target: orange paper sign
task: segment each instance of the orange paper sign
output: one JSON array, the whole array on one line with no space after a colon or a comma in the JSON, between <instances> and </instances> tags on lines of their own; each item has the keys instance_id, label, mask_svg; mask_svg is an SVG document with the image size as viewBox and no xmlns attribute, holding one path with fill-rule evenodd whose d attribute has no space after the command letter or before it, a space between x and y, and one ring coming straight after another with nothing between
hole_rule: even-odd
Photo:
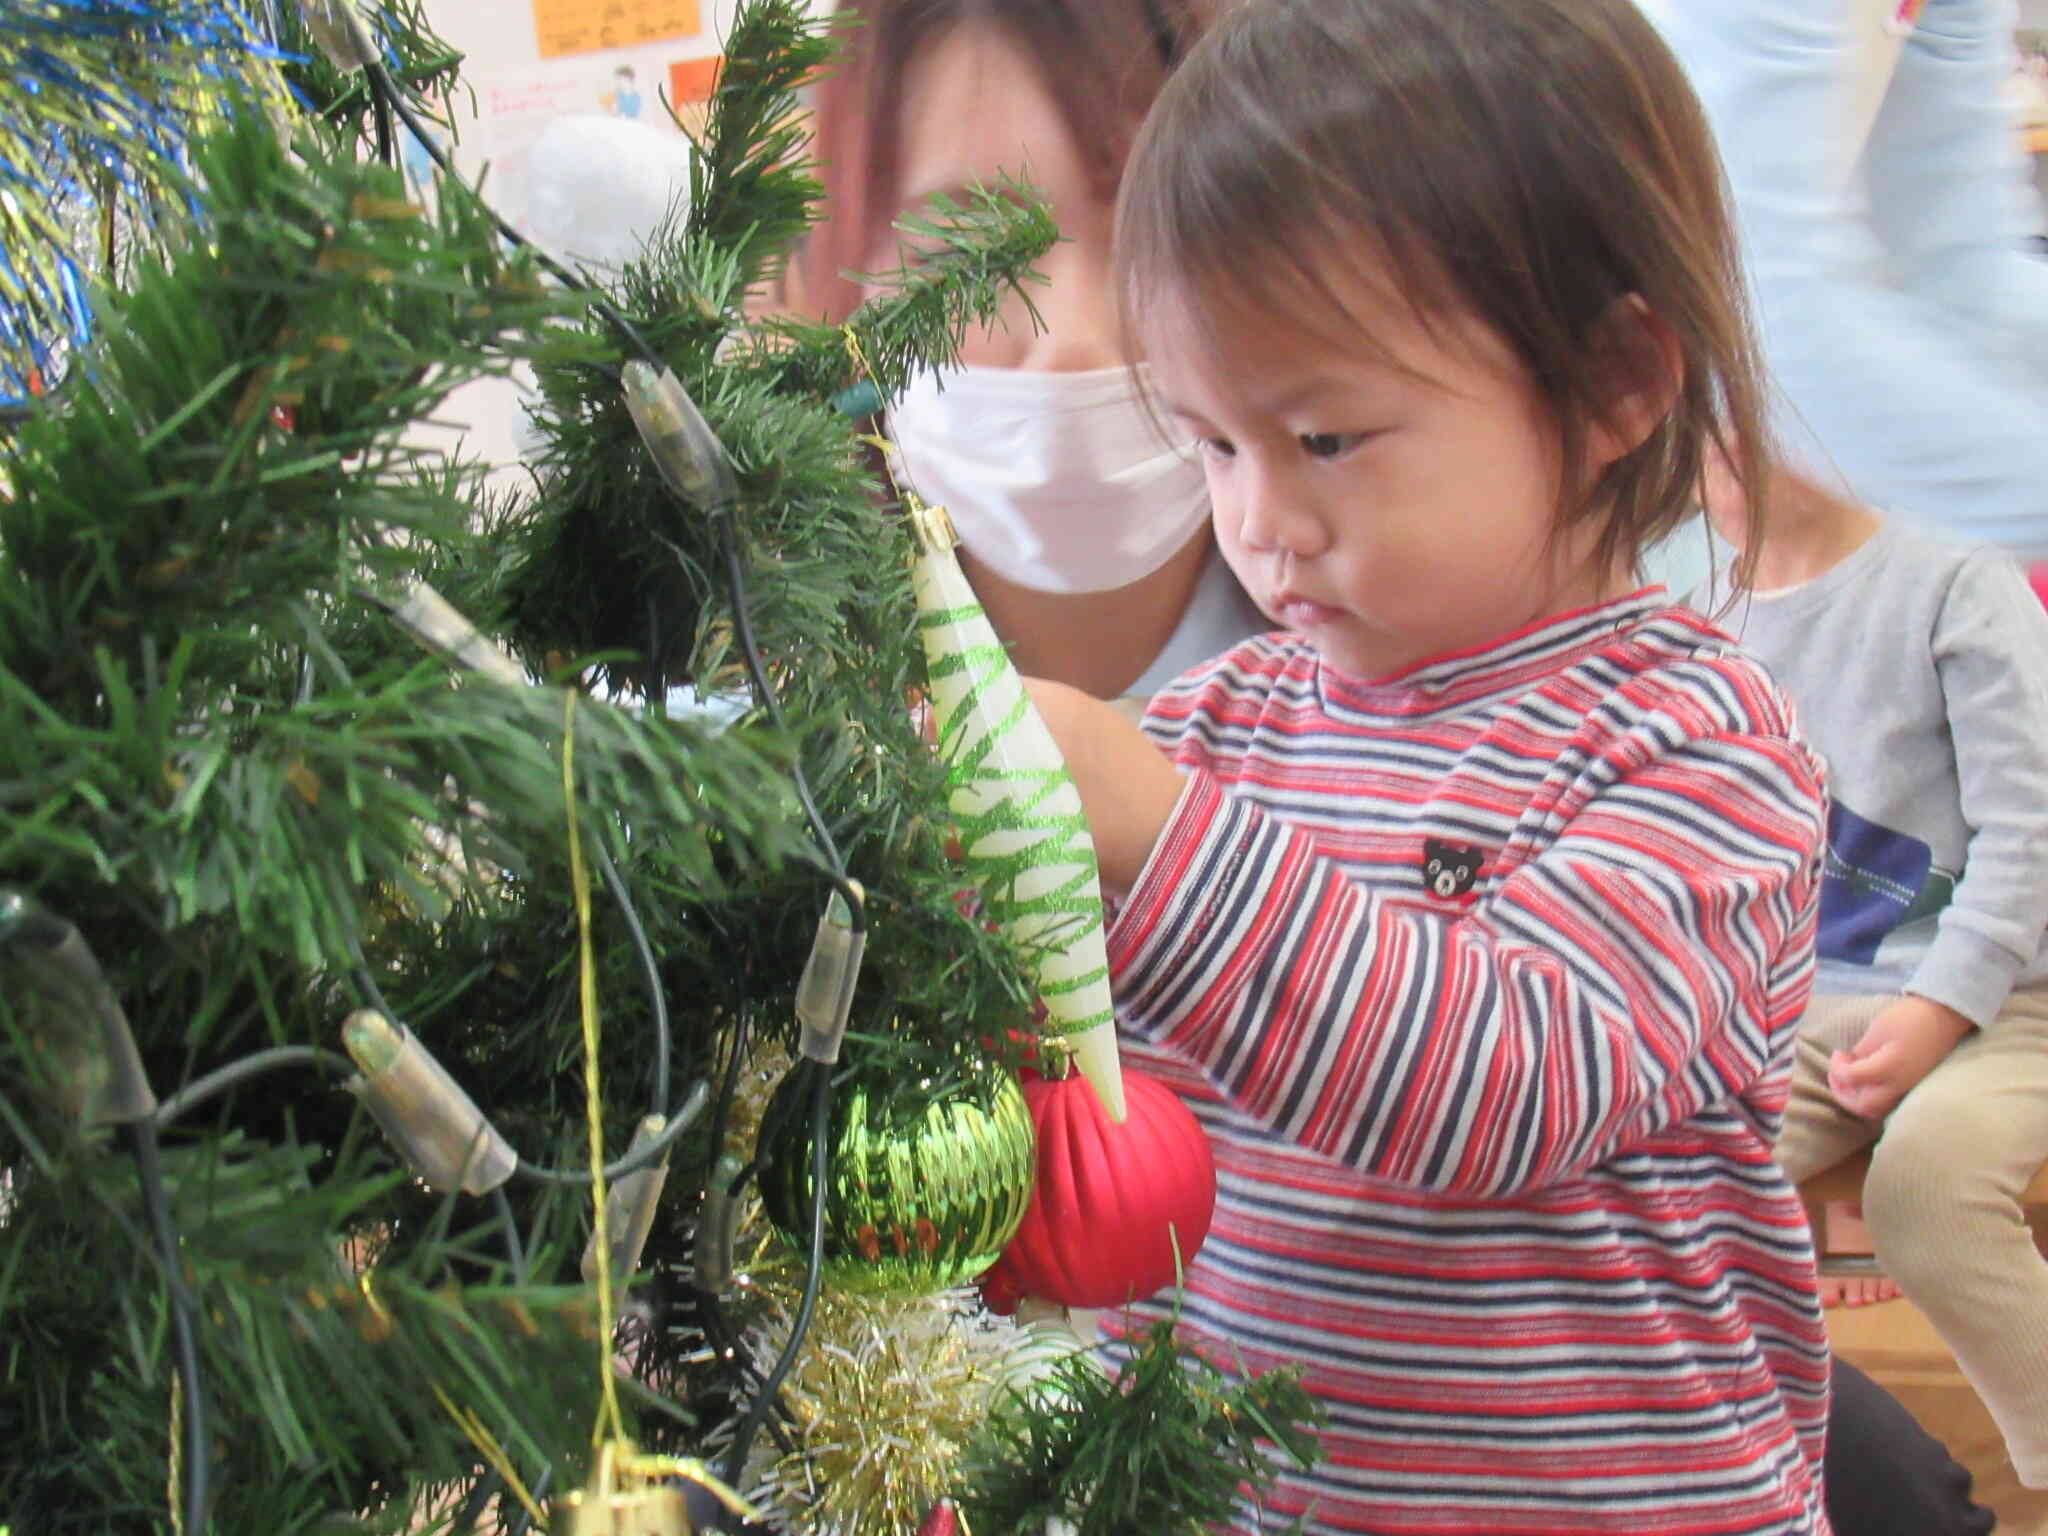
<instances>
[{"instance_id":1,"label":"orange paper sign","mask_svg":"<svg viewBox=\"0 0 2048 1536\"><path fill-rule=\"evenodd\" d=\"M532 0L538 49L543 58L692 37L700 31L699 0Z\"/></svg>"},{"instance_id":2,"label":"orange paper sign","mask_svg":"<svg viewBox=\"0 0 2048 1536\"><path fill-rule=\"evenodd\" d=\"M717 72L722 62L722 56L713 55L705 57L676 60L669 65L670 100L677 106L709 100L715 86Z\"/></svg>"}]
</instances>

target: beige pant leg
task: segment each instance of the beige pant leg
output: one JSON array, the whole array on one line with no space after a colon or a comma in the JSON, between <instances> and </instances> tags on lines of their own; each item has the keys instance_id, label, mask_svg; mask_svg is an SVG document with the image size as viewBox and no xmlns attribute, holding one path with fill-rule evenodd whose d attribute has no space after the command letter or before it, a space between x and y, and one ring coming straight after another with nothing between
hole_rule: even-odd
<instances>
[{"instance_id":1,"label":"beige pant leg","mask_svg":"<svg viewBox=\"0 0 2048 1536\"><path fill-rule=\"evenodd\" d=\"M1890 997L1815 997L1801 1021L1796 1042L1789 1097L1777 1150L1779 1164L1795 1184L1830 1167L1876 1140L1883 1126L1847 1111L1836 1101L1826 1082L1830 1054L1853 1044Z\"/></svg>"},{"instance_id":2,"label":"beige pant leg","mask_svg":"<svg viewBox=\"0 0 2048 1536\"><path fill-rule=\"evenodd\" d=\"M1998 1425L2022 1483L2048 1489L2048 1263L2038 1251L2017 1197L2048 1158L2048 988L2015 993L1992 1028L1971 1034L1888 1116L1864 1189L1864 1212L1880 1263L1937 1328Z\"/></svg>"}]
</instances>

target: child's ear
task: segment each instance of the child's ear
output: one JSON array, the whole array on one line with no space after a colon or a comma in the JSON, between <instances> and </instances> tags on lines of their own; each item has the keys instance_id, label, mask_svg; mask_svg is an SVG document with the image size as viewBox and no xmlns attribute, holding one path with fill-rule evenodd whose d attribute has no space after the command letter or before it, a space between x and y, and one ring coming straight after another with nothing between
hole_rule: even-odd
<instances>
[{"instance_id":1,"label":"child's ear","mask_svg":"<svg viewBox=\"0 0 2048 1536\"><path fill-rule=\"evenodd\" d=\"M1588 437L1588 452L1595 466L1601 468L1627 455L1649 437L1670 411L1681 384L1683 369L1680 345L1675 331L1638 294L1630 293L1614 299L1594 327L1592 342L1602 400Z\"/></svg>"}]
</instances>

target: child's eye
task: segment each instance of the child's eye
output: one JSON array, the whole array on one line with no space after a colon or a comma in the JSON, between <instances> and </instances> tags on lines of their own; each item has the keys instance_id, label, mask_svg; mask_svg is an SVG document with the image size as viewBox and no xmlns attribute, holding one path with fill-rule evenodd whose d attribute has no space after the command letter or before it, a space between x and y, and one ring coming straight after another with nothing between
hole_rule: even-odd
<instances>
[{"instance_id":1,"label":"child's eye","mask_svg":"<svg viewBox=\"0 0 2048 1536\"><path fill-rule=\"evenodd\" d=\"M1200 451L1207 457L1222 459L1234 458L1236 448L1229 440L1218 437L1203 436L1197 440Z\"/></svg>"},{"instance_id":2,"label":"child's eye","mask_svg":"<svg viewBox=\"0 0 2048 1536\"><path fill-rule=\"evenodd\" d=\"M1312 458L1325 459L1340 457L1363 441L1366 435L1360 432L1340 433L1319 432L1300 434L1298 439L1305 452Z\"/></svg>"}]
</instances>

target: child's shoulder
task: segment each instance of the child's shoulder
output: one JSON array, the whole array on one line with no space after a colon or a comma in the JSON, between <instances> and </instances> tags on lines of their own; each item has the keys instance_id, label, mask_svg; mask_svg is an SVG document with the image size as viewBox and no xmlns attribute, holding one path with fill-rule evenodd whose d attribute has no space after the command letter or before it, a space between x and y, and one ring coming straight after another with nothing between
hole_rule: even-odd
<instances>
[{"instance_id":1,"label":"child's shoulder","mask_svg":"<svg viewBox=\"0 0 2048 1536\"><path fill-rule=\"evenodd\" d=\"M1154 699L1182 698L1265 689L1279 684L1291 673L1311 668L1315 652L1300 635L1277 631L1249 636L1224 651L1186 670L1157 693Z\"/></svg>"},{"instance_id":2,"label":"child's shoulder","mask_svg":"<svg viewBox=\"0 0 2048 1536\"><path fill-rule=\"evenodd\" d=\"M1275 632L1246 638L1224 652L1187 670L1153 696L1146 711L1146 729L1153 731L1204 716L1233 715L1249 708L1256 708L1277 695L1298 695L1305 700L1313 695L1313 652L1298 635Z\"/></svg>"},{"instance_id":3,"label":"child's shoulder","mask_svg":"<svg viewBox=\"0 0 2048 1536\"><path fill-rule=\"evenodd\" d=\"M1982 579L1989 574L2023 579L2019 565L2010 552L1997 546L1961 539L1940 531L1911 526L1887 515L1871 540L1878 566L1888 573L1891 580L1938 589L1952 586L1961 578Z\"/></svg>"},{"instance_id":4,"label":"child's shoulder","mask_svg":"<svg viewBox=\"0 0 2048 1536\"><path fill-rule=\"evenodd\" d=\"M1745 735L1799 742L1795 708L1764 663L1713 621L1683 604L1669 604L1650 609L1617 638L1617 644L1601 658L1604 667L1620 669L1613 690L1625 703L1624 714L1640 729L1676 728L1688 735Z\"/></svg>"},{"instance_id":5,"label":"child's shoulder","mask_svg":"<svg viewBox=\"0 0 2048 1536\"><path fill-rule=\"evenodd\" d=\"M1987 605L2014 610L2015 616L2032 625L2048 619L2019 559L2004 548L1894 527L1887 530L1887 536L1895 540L1893 564L1916 573L1914 578L1939 588L1946 604Z\"/></svg>"},{"instance_id":6,"label":"child's shoulder","mask_svg":"<svg viewBox=\"0 0 2048 1536\"><path fill-rule=\"evenodd\" d=\"M1538 626L1481 655L1459 658L1417 674L1414 700L1400 698L1439 727L1465 716L1476 730L1528 711L1550 720L1562 706L1587 723L1597 719L1609 731L1792 734L1792 710L1764 666L1727 633L1694 610L1643 595ZM1185 674L1154 697L1149 713L1161 723L1285 716L1322 717L1324 680L1314 647L1297 634L1273 633L1250 638Z\"/></svg>"},{"instance_id":7,"label":"child's shoulder","mask_svg":"<svg viewBox=\"0 0 2048 1536\"><path fill-rule=\"evenodd\" d=\"M1620 637L1644 668L1653 668L1695 662L1721 664L1734 657L1738 666L1749 660L1736 638L1722 624L1683 602L1668 601L1646 608Z\"/></svg>"},{"instance_id":8,"label":"child's shoulder","mask_svg":"<svg viewBox=\"0 0 2048 1536\"><path fill-rule=\"evenodd\" d=\"M1566 757L1586 763L1577 780L1596 796L1619 781L1645 782L1652 773L1665 790L1678 790L1677 814L1719 813L1736 804L1773 804L1818 835L1825 775L1821 759L1806 738L1792 703L1765 665L1729 635L1690 607L1651 606L1597 654L1583 659L1574 681L1588 689L1588 697L1552 697L1557 713L1580 716Z\"/></svg>"},{"instance_id":9,"label":"child's shoulder","mask_svg":"<svg viewBox=\"0 0 2048 1536\"><path fill-rule=\"evenodd\" d=\"M1836 596L1864 610L1884 614L1891 629L1919 637L1931 635L1938 651L1954 637L1998 634L2006 645L2048 638L2048 616L2017 558L2007 549L1903 524L1888 516L1879 529L1850 559L1856 566L1853 596L1846 586Z\"/></svg>"}]
</instances>

